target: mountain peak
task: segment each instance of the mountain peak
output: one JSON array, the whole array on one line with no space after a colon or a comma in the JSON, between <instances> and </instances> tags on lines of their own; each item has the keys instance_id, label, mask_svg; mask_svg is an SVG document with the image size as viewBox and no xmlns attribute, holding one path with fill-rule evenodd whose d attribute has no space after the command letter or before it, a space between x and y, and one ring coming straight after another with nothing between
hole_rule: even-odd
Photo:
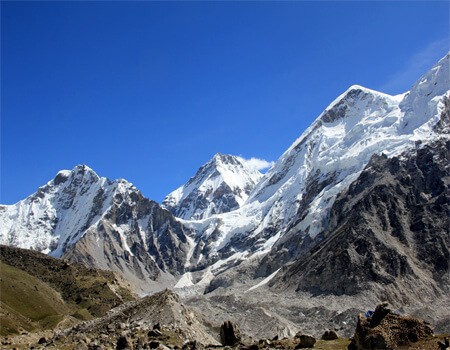
<instances>
[{"instance_id":1,"label":"mountain peak","mask_svg":"<svg viewBox=\"0 0 450 350\"><path fill-rule=\"evenodd\" d=\"M93 171L90 167L84 164L79 164L75 166L72 171L75 172L80 172Z\"/></svg>"},{"instance_id":2,"label":"mountain peak","mask_svg":"<svg viewBox=\"0 0 450 350\"><path fill-rule=\"evenodd\" d=\"M238 156L227 154L216 153L212 159L199 169L199 172L204 171L207 169L216 169L217 173L226 176L227 173L236 171L232 168L247 168L247 165L244 159ZM245 170L251 172L251 168ZM198 172L196 175L197 176Z\"/></svg>"},{"instance_id":3,"label":"mountain peak","mask_svg":"<svg viewBox=\"0 0 450 350\"><path fill-rule=\"evenodd\" d=\"M170 210L174 215L184 219L200 219L205 218L211 215L227 212L236 209L245 202L250 192L262 176L260 172L248 166L243 158L236 156L226 154L216 153L211 160L201 167L196 173L187 183L171 193L164 199L163 206Z\"/></svg>"},{"instance_id":4,"label":"mountain peak","mask_svg":"<svg viewBox=\"0 0 450 350\"><path fill-rule=\"evenodd\" d=\"M212 160L221 160L224 155L221 153L220 152L216 153L213 157Z\"/></svg>"},{"instance_id":5,"label":"mountain peak","mask_svg":"<svg viewBox=\"0 0 450 350\"><path fill-rule=\"evenodd\" d=\"M62 170L58 172L53 180L53 185L58 185L65 182L70 178L87 179L90 183L98 180L101 178L91 168L83 164L75 166L72 170ZM47 184L47 185L51 185L52 181Z\"/></svg>"},{"instance_id":6,"label":"mountain peak","mask_svg":"<svg viewBox=\"0 0 450 350\"><path fill-rule=\"evenodd\" d=\"M357 84L355 84L351 86L344 92L344 95L347 95L352 93L353 92L373 93L377 91L372 90Z\"/></svg>"},{"instance_id":7,"label":"mountain peak","mask_svg":"<svg viewBox=\"0 0 450 350\"><path fill-rule=\"evenodd\" d=\"M327 123L331 123L343 118L347 115L348 110L352 108L363 109L371 108L371 104L376 108L387 100L391 100L395 99L393 96L369 89L359 85L352 85L329 105L318 119L322 122Z\"/></svg>"}]
</instances>

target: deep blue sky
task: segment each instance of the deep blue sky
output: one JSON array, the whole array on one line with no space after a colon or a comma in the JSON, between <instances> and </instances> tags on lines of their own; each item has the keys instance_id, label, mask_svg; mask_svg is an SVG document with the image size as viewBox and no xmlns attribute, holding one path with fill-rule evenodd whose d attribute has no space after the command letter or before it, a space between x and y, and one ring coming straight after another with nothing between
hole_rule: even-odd
<instances>
[{"instance_id":1,"label":"deep blue sky","mask_svg":"<svg viewBox=\"0 0 450 350\"><path fill-rule=\"evenodd\" d=\"M403 92L449 50L449 1L315 2L85 2L15 2L1 1L1 183L0 204L12 204L29 195L52 178L60 169L71 169L78 164L87 164L100 175L113 179L121 177L130 181L148 197L157 201L189 179L201 165L218 152L275 161L318 115L340 94L354 83L396 95Z\"/></svg>"}]
</instances>

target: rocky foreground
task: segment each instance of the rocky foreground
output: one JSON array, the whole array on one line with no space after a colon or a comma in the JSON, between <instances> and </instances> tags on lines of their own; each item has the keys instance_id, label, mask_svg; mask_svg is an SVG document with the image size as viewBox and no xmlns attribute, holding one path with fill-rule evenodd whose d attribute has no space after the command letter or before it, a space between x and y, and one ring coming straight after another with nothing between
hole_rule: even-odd
<instances>
[{"instance_id":1,"label":"rocky foreground","mask_svg":"<svg viewBox=\"0 0 450 350\"><path fill-rule=\"evenodd\" d=\"M126 303L108 312L105 316L80 323L70 328L37 333L24 332L20 335L1 338L2 349L65 349L82 350L125 349L135 350L142 349L178 349L182 350L227 349L255 350L262 349L299 349L303 348L360 350L367 349L448 349L448 341L443 335L435 337L429 323L413 317L399 315L388 308L387 304L379 305L375 310L364 315L355 315L358 321L352 339L341 338L335 330L324 330L320 338L299 332L293 337L280 338L276 336L270 339L254 339L241 332L238 325L231 321L226 321L219 327L214 325L214 321L205 319L200 315L192 311L183 304L177 294L168 290L138 300Z\"/></svg>"}]
</instances>

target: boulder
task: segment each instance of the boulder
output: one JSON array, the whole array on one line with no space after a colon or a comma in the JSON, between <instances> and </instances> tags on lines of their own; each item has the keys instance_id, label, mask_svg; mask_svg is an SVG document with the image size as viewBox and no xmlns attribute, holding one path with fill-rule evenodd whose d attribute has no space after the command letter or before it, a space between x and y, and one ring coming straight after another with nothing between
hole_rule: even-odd
<instances>
[{"instance_id":1,"label":"boulder","mask_svg":"<svg viewBox=\"0 0 450 350\"><path fill-rule=\"evenodd\" d=\"M300 335L296 335L296 339L297 337L299 339L299 343L296 345L295 349L308 348L312 348L316 342L316 340L314 337L309 335L302 334Z\"/></svg>"},{"instance_id":2,"label":"boulder","mask_svg":"<svg viewBox=\"0 0 450 350\"><path fill-rule=\"evenodd\" d=\"M321 338L322 340L331 341L329 340L334 340L339 338L338 334L333 330L329 330L325 331Z\"/></svg>"},{"instance_id":3,"label":"boulder","mask_svg":"<svg viewBox=\"0 0 450 350\"><path fill-rule=\"evenodd\" d=\"M160 346L160 342L155 340L151 341L150 341L149 345L148 345L150 349L155 349L159 347Z\"/></svg>"},{"instance_id":4,"label":"boulder","mask_svg":"<svg viewBox=\"0 0 450 350\"><path fill-rule=\"evenodd\" d=\"M424 339L433 334L433 332L429 325L423 321L416 318L406 316L402 316L394 313L388 308L387 304L380 304L375 310L372 316L366 317L362 315L358 315L357 325L351 342L348 347L349 350L375 349L380 350L386 350L396 348L400 346L407 346L419 340Z\"/></svg>"},{"instance_id":5,"label":"boulder","mask_svg":"<svg viewBox=\"0 0 450 350\"><path fill-rule=\"evenodd\" d=\"M220 338L222 345L227 346L232 346L241 341L242 337L240 332L237 326L234 322L230 321L226 321L221 325L220 332Z\"/></svg>"},{"instance_id":6,"label":"boulder","mask_svg":"<svg viewBox=\"0 0 450 350\"><path fill-rule=\"evenodd\" d=\"M126 338L128 337L120 336L117 340L116 346L116 350L120 350L131 349L131 345L129 341L130 340Z\"/></svg>"}]
</instances>

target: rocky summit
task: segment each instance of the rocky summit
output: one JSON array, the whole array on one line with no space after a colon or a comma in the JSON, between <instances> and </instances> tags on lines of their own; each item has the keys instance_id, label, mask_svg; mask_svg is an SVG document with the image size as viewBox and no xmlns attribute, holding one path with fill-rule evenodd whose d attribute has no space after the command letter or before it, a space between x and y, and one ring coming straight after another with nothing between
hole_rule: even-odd
<instances>
[{"instance_id":1,"label":"rocky summit","mask_svg":"<svg viewBox=\"0 0 450 350\"><path fill-rule=\"evenodd\" d=\"M134 323L147 343L152 326L165 320L178 324L184 340L194 348L214 330L218 338L221 325L238 325L242 334L259 339L292 339L297 334L319 338L329 329L346 338L353 333L357 322L356 315L386 300L403 313L425 319L438 332L450 332L447 309L450 301L449 157L450 147L450 57L447 53L404 94L392 96L357 85L352 86L335 99L282 155L270 170L263 174L251 168L242 157L217 154L184 185L167 196L162 205L144 197L136 187L124 179L110 180L99 176L87 165L79 165L70 170L63 170L33 194L14 205L0 205L0 243L8 246L34 250L66 262L111 272L144 299L122 306L126 319L116 322L115 312L74 328L71 334L92 330L118 348L137 347L136 338L123 331L120 340L108 336L107 322L125 323L125 331ZM20 269L23 280L32 280L29 267L16 266L9 260L9 271ZM60 310L64 314L73 310L62 302ZM177 315L164 309L168 302ZM167 288L177 292L181 299L167 292ZM143 319L150 319L154 324L143 324ZM156 332L176 332L167 328ZM91 318L102 315L88 312ZM155 317L164 310L164 318Z\"/></svg>"}]
</instances>

